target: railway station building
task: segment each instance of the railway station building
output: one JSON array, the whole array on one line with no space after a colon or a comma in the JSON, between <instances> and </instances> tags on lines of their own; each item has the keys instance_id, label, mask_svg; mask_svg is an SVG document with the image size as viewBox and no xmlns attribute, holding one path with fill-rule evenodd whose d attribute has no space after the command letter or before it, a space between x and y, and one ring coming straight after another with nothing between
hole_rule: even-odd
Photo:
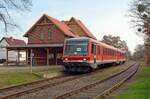
<instances>
[{"instance_id":1,"label":"railway station building","mask_svg":"<svg viewBox=\"0 0 150 99\"><path fill-rule=\"evenodd\" d=\"M66 21L60 21L52 17L45 14L24 34L24 37L27 37L27 45L23 46L9 46L8 45L7 50L22 50L26 51L26 63L29 64L32 62L33 65L57 65L62 64L63 46L64 42L66 38L71 38L83 36L88 37L95 39L96 39L94 36L81 21L73 17L70 20ZM7 54L6 56L8 56Z\"/></svg>"}]
</instances>

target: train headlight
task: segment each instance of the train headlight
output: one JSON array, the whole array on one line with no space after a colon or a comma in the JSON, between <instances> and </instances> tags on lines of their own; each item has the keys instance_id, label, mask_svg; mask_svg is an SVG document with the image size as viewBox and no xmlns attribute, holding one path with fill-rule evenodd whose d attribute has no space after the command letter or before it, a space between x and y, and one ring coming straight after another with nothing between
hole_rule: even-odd
<instances>
[{"instance_id":1,"label":"train headlight","mask_svg":"<svg viewBox=\"0 0 150 99\"><path fill-rule=\"evenodd\" d=\"M65 58L65 61L69 60L67 59L69 58Z\"/></svg>"},{"instance_id":2,"label":"train headlight","mask_svg":"<svg viewBox=\"0 0 150 99\"><path fill-rule=\"evenodd\" d=\"M85 61L88 59L84 58L82 59Z\"/></svg>"}]
</instances>

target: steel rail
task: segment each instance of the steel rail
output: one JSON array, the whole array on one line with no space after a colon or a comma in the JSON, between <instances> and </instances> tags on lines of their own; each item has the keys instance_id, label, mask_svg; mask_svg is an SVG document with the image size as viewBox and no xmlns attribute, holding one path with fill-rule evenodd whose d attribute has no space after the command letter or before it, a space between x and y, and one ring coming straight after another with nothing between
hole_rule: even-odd
<instances>
[{"instance_id":1,"label":"steel rail","mask_svg":"<svg viewBox=\"0 0 150 99\"><path fill-rule=\"evenodd\" d=\"M1 89L0 88L0 93L1 93L8 90L9 91L14 89L18 89L22 87L28 86L35 85L50 81L59 79L64 78L70 77L70 78L57 82L43 85L39 86L38 86L34 88L31 87L31 88L24 90L19 91L21 90L17 91L19 92L14 92L14 93L2 96L0 96L0 99L8 99L19 96L32 92L42 89L49 87L52 87L68 81L69 81L81 78L82 77L84 77L92 74L96 74L96 73L104 70L108 68L105 68L101 69L100 70L98 69L93 71L89 73L78 75L67 76L65 75L51 78L37 81L32 82L18 85L13 86Z\"/></svg>"},{"instance_id":2,"label":"steel rail","mask_svg":"<svg viewBox=\"0 0 150 99\"><path fill-rule=\"evenodd\" d=\"M97 96L92 99L101 99L105 98L105 95L108 95L119 87L133 76L134 76L134 75L138 70L139 66L138 62L137 64L138 66L136 70L134 71L128 76L116 84L110 88L104 91L104 92Z\"/></svg>"},{"instance_id":3,"label":"steel rail","mask_svg":"<svg viewBox=\"0 0 150 99\"><path fill-rule=\"evenodd\" d=\"M70 91L64 94L57 96L54 98L52 99L64 99L69 97L73 95L75 95L79 93L94 87L97 86L97 85L102 83L108 80L121 74L125 72L131 68L131 67L136 65L136 63L130 66L126 69L114 74L103 79L99 81L93 83L85 86L78 89L76 89L72 91ZM101 96L105 94L107 92L109 91L107 91L105 92L101 95L96 97L96 99L97 99ZM111 89L114 88L113 86ZM127 79L123 80L126 81L126 80Z\"/></svg>"}]
</instances>

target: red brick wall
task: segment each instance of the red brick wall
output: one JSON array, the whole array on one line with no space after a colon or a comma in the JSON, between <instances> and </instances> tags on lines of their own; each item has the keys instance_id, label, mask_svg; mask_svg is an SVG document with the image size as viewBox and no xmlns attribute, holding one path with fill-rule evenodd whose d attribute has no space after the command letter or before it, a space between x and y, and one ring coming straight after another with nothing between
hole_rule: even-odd
<instances>
[{"instance_id":1,"label":"red brick wall","mask_svg":"<svg viewBox=\"0 0 150 99\"><path fill-rule=\"evenodd\" d=\"M45 25L43 26L36 26L28 35L28 44L42 44L57 43L63 43L65 39L66 35L65 37L64 33L63 33L55 26L54 28L54 25ZM48 33L48 29L50 29L52 32L51 37L49 40ZM43 33L44 37L43 41L42 39L41 41L40 34L41 33Z\"/></svg>"}]
</instances>

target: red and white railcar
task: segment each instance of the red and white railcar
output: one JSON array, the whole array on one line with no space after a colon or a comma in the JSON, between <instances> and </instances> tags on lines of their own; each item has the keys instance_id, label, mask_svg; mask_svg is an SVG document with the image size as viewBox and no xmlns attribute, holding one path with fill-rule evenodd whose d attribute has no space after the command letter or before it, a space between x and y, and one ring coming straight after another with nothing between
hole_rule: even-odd
<instances>
[{"instance_id":1,"label":"red and white railcar","mask_svg":"<svg viewBox=\"0 0 150 99\"><path fill-rule=\"evenodd\" d=\"M126 56L126 52L111 46L96 40L92 39L93 38L83 37L79 37L77 38L72 38L66 39L65 43L64 44L63 60L65 71L72 72L85 72L90 70L93 69L97 68L99 65L109 63L115 63L120 64L118 63L123 63L125 62L127 58Z\"/></svg>"}]
</instances>

